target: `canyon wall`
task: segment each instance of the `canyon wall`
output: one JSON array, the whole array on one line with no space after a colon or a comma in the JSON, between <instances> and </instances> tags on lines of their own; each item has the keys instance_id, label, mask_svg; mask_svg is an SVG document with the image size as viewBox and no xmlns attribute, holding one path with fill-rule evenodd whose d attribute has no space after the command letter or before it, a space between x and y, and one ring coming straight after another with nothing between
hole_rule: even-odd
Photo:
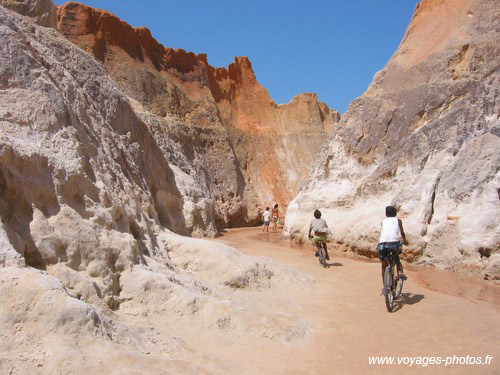
<instances>
[{"instance_id":1,"label":"canyon wall","mask_svg":"<svg viewBox=\"0 0 500 375\"><path fill-rule=\"evenodd\" d=\"M20 374L89 373L122 373L138 366L152 373L204 373L237 372L238 364L223 363L191 347L203 331L212 341L227 342L229 336L282 343L303 339L310 328L302 318L268 308L273 303L285 308L294 302L265 292L272 289L279 293L292 285L307 289L312 282L292 271L265 259L244 256L233 248L215 242L179 236L192 233L193 223L188 222L186 196L212 199L190 173L197 153L202 153L204 143L211 142L214 150L220 141L223 154L232 148L222 139L212 138L210 126L191 131L187 124L152 114L140 103L129 98L96 60L45 23L46 14L55 14L55 6L47 10L42 0L17 1L0 2L31 17L24 17L0 5L0 268L0 373ZM210 208L202 207L195 219L200 230L215 230ZM227 154L237 180L237 157ZM176 128L183 130L172 142L163 126L174 133ZM222 155L213 151L217 160L222 161ZM213 130L224 135L223 128ZM232 187L230 178L225 186Z\"/></svg>"},{"instance_id":2,"label":"canyon wall","mask_svg":"<svg viewBox=\"0 0 500 375\"><path fill-rule=\"evenodd\" d=\"M363 97L353 103L344 120L310 94L299 95L288 104L277 106L256 80L247 58L238 58L226 68L211 68L204 56L166 49L154 41L146 29L134 29L106 12L72 3L58 9L48 0L0 0L0 373L22 374L87 373L117 373L137 370L154 373L244 373L238 364L220 360L193 346L200 339L227 349L232 340L252 342L265 347L269 342L304 345L315 325L306 318L292 313L297 303L289 291L311 291L313 281L267 259L246 256L225 245L180 235L210 235L226 225L256 221L262 203L292 197L327 131L336 129L299 196L288 209L287 231L296 237L305 227L313 209L326 207L325 216L330 221L338 246L371 254L384 204L393 203L399 207L412 243L404 255L426 262L479 269L488 278L498 278L498 63L496 4L488 1L422 2L400 48Z\"/></svg>"},{"instance_id":3,"label":"canyon wall","mask_svg":"<svg viewBox=\"0 0 500 375\"><path fill-rule=\"evenodd\" d=\"M250 62L247 57L237 57L226 69L209 66L206 55L165 48L154 39L147 28L133 28L110 13L77 3L67 3L58 9L58 29L64 36L96 58L133 103L134 109L150 128L179 179L186 181L180 189L184 198L185 215L195 234L211 234L206 222L198 224L196 218L200 213L213 218L218 228L259 222L263 207L277 202L283 207L295 196L326 135L339 121L340 115L318 100L315 94L300 94L284 105L276 105L269 94L257 81Z\"/></svg>"},{"instance_id":4,"label":"canyon wall","mask_svg":"<svg viewBox=\"0 0 500 375\"><path fill-rule=\"evenodd\" d=\"M367 91L352 103L326 146L322 150L313 170L298 195L290 204L286 218L286 234L292 237L303 237L315 207L322 210L333 231L334 248L374 256L385 206L396 205L410 243L404 250L405 259L428 264L435 264L457 270L470 270L483 273L486 278L500 278L500 184L499 177L500 155L500 103L499 99L500 21L497 2L489 0L425 0L420 2L398 49L383 69L377 73Z\"/></svg>"}]
</instances>

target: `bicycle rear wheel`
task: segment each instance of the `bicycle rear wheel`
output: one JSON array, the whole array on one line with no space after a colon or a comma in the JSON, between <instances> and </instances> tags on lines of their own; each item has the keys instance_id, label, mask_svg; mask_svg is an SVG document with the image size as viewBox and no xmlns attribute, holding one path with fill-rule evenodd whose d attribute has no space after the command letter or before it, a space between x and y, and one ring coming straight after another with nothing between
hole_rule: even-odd
<instances>
[{"instance_id":1,"label":"bicycle rear wheel","mask_svg":"<svg viewBox=\"0 0 500 375\"><path fill-rule=\"evenodd\" d=\"M325 250L321 245L319 249L319 260L320 264L322 264L325 269L327 267L326 258L326 254Z\"/></svg>"},{"instance_id":2,"label":"bicycle rear wheel","mask_svg":"<svg viewBox=\"0 0 500 375\"><path fill-rule=\"evenodd\" d=\"M385 301L388 312L392 312L394 299L393 288L393 271L389 264L385 269L384 276L384 289Z\"/></svg>"}]
</instances>

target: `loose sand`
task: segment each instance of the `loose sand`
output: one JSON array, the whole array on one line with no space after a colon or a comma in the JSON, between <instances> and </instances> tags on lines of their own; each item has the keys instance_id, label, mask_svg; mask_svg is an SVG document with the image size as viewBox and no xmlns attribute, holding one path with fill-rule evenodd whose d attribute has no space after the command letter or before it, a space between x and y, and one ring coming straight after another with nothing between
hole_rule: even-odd
<instances>
[{"instance_id":1,"label":"loose sand","mask_svg":"<svg viewBox=\"0 0 500 375\"><path fill-rule=\"evenodd\" d=\"M240 341L223 350L203 340L199 342L200 350L231 363L230 368L237 364L245 373L288 374L320 374L369 372L374 373L411 372L442 373L500 373L500 288L449 272L430 270L417 267L407 267L408 279L404 286L403 295L392 314L386 311L383 297L379 295L381 288L380 266L378 262L350 258L333 253L330 268L323 269L313 255L313 245L295 246L279 240L279 233L262 233L260 228L245 228L228 231L217 240L235 247L247 255L264 255L295 270L308 276L315 281L316 286L305 294L300 290L289 290L290 296L278 296L293 298L296 303L292 310L287 306L290 314L303 316L311 327L310 334L303 340L286 344L271 342L267 344ZM490 365L430 365L426 366L369 365L368 356L439 356L444 358L455 355L476 357L490 355L494 357Z\"/></svg>"}]
</instances>

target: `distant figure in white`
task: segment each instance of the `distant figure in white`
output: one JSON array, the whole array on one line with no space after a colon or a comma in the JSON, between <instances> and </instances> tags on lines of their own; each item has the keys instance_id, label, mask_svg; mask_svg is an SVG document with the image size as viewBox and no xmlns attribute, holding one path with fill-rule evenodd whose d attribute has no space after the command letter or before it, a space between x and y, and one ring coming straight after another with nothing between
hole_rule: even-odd
<instances>
[{"instance_id":1,"label":"distant figure in white","mask_svg":"<svg viewBox=\"0 0 500 375\"><path fill-rule=\"evenodd\" d=\"M264 224L263 227L263 232L268 232L269 229L270 219L271 214L269 210L271 209L268 207L266 207L266 210L263 215Z\"/></svg>"},{"instance_id":2,"label":"distant figure in white","mask_svg":"<svg viewBox=\"0 0 500 375\"><path fill-rule=\"evenodd\" d=\"M382 263L382 282L384 279L384 273L388 263L388 259L390 252L396 257L398 277L405 281L407 277L403 274L403 267L400 260L399 255L401 252L401 244L398 237L401 236L405 245L408 244L403 227L402 221L396 217L397 213L396 208L392 206L387 206L385 210L386 212L386 217L381 224L381 232L378 247L379 258Z\"/></svg>"}]
</instances>

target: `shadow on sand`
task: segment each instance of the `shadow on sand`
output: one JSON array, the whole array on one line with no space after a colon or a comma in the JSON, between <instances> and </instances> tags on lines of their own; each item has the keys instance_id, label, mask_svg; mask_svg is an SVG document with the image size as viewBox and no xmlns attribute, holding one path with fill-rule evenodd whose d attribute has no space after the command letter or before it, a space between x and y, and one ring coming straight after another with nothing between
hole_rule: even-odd
<instances>
[{"instance_id":1,"label":"shadow on sand","mask_svg":"<svg viewBox=\"0 0 500 375\"><path fill-rule=\"evenodd\" d=\"M399 298L394 301L393 312L396 312L400 310L405 305L413 305L419 302L425 298L425 296L421 294L406 293L402 293Z\"/></svg>"},{"instance_id":2,"label":"shadow on sand","mask_svg":"<svg viewBox=\"0 0 500 375\"><path fill-rule=\"evenodd\" d=\"M337 267L341 267L345 266L341 263L335 262L331 263L327 263L328 268L329 267L332 266Z\"/></svg>"},{"instance_id":3,"label":"shadow on sand","mask_svg":"<svg viewBox=\"0 0 500 375\"><path fill-rule=\"evenodd\" d=\"M219 238L224 236L227 232L227 230L225 229L221 229L223 230L219 230L215 235L215 238Z\"/></svg>"}]
</instances>

